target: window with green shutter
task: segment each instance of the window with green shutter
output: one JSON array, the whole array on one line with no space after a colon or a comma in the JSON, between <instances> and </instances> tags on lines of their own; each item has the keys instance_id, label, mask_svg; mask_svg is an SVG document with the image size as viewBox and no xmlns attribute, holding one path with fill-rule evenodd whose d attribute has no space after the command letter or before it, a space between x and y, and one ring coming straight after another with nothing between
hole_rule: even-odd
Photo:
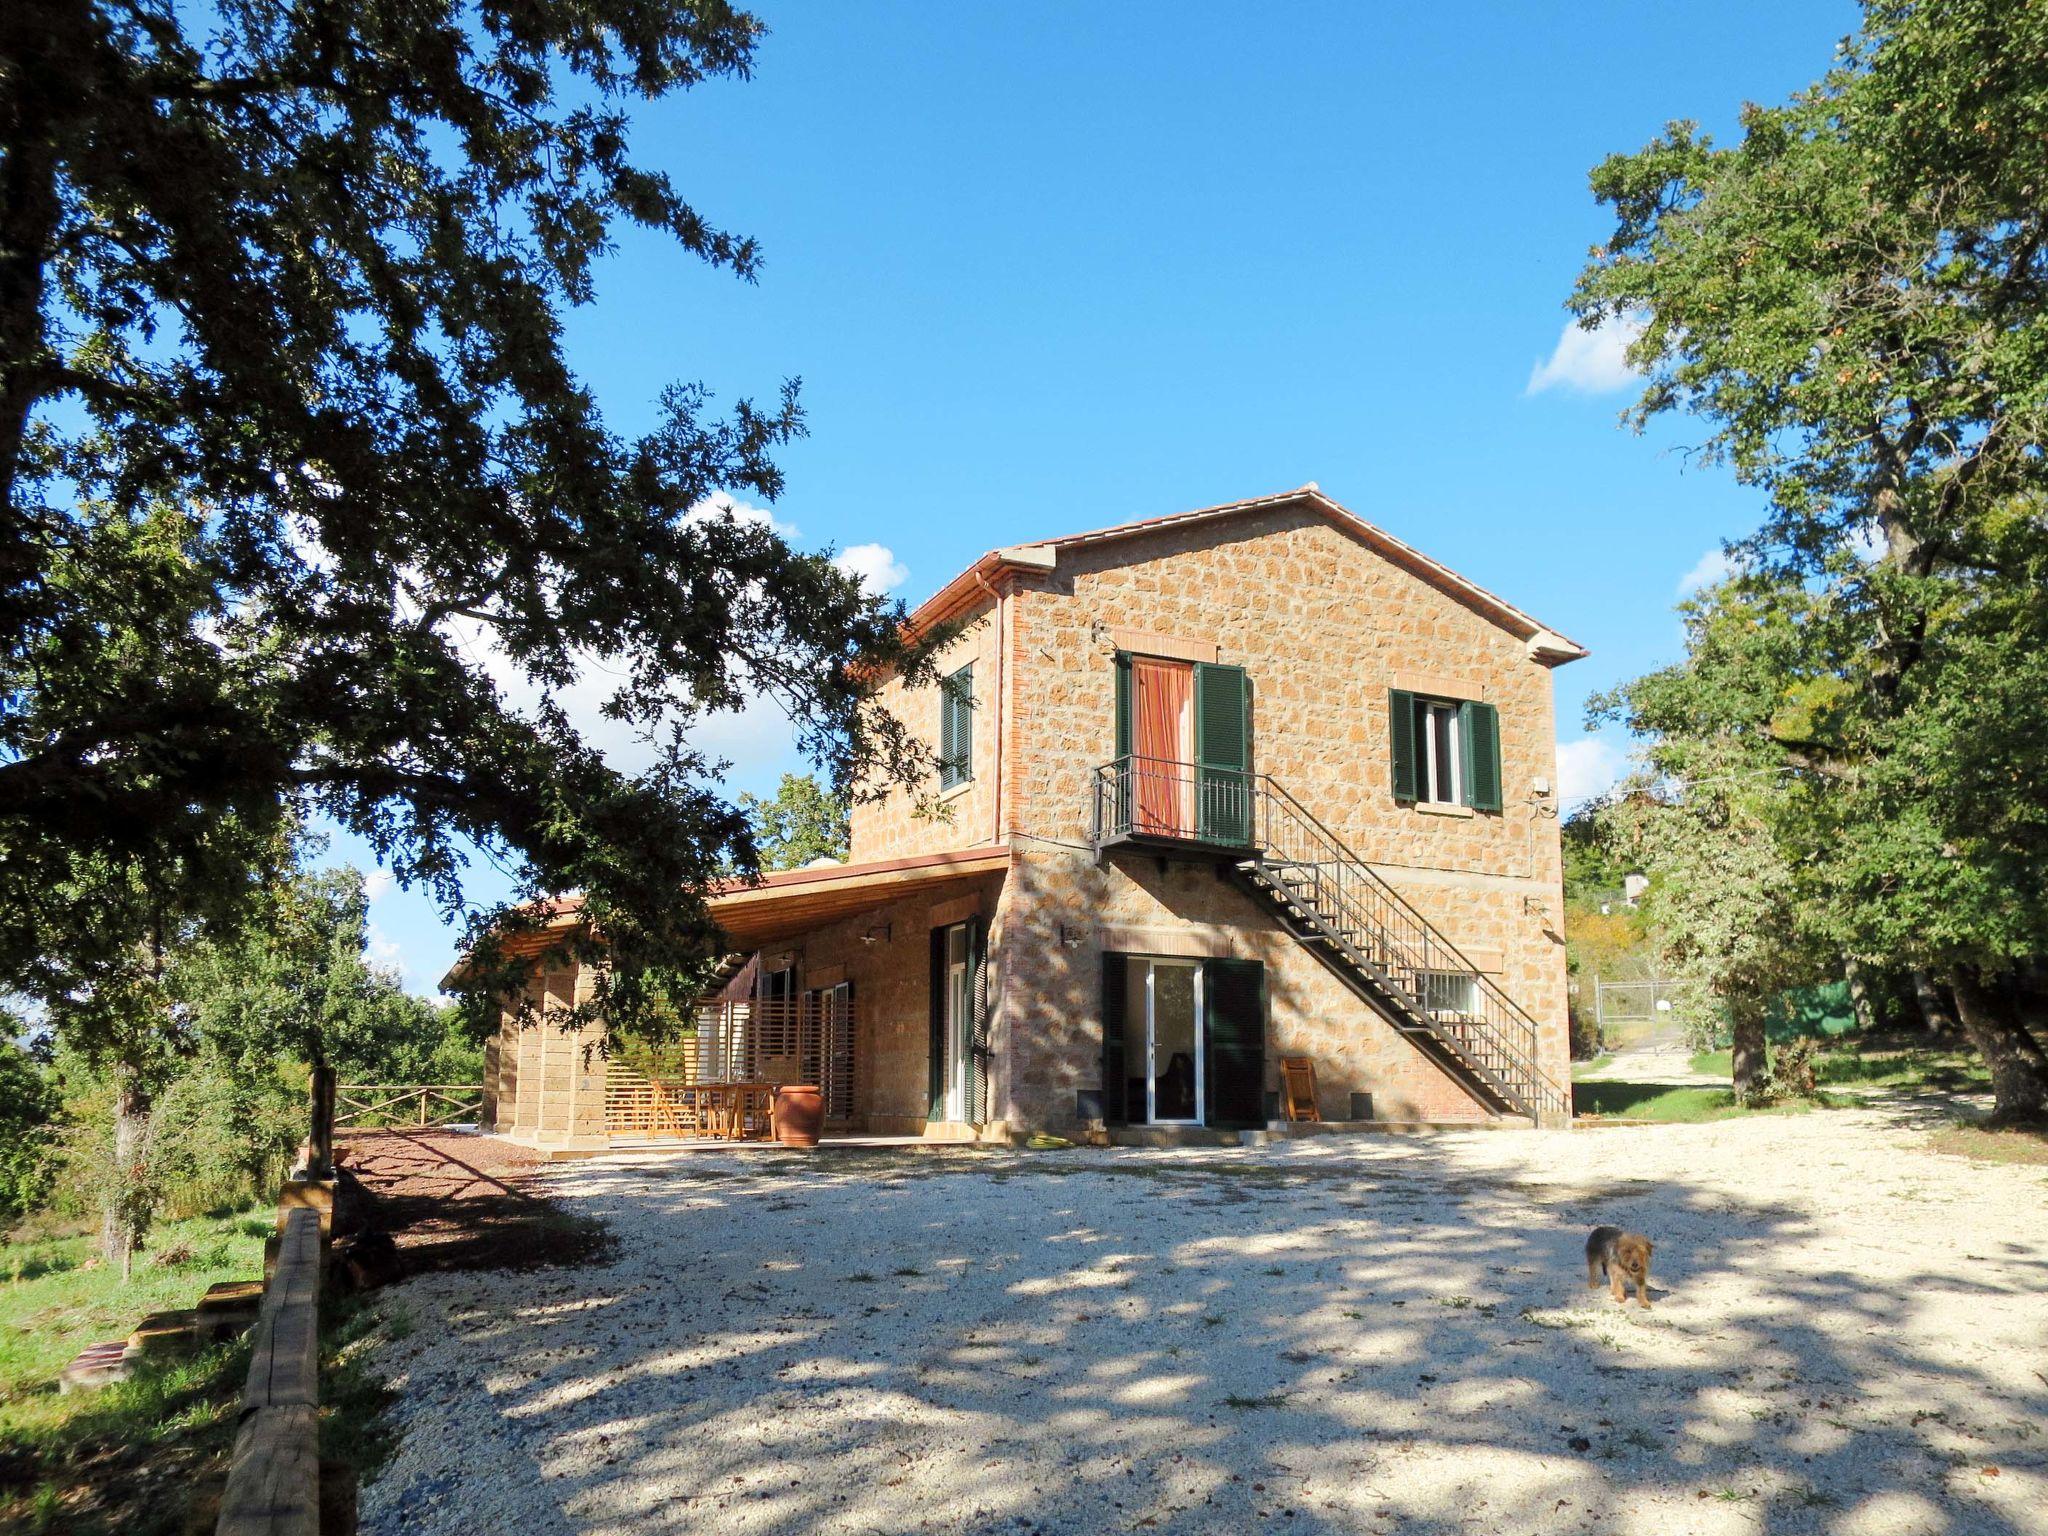
<instances>
[{"instance_id":1,"label":"window with green shutter","mask_svg":"<svg viewBox=\"0 0 2048 1536\"><path fill-rule=\"evenodd\" d=\"M1432 698L1397 689L1389 692L1389 732L1392 790L1397 802L1458 805L1492 813L1503 809L1498 708L1480 701Z\"/></svg>"},{"instance_id":2,"label":"window with green shutter","mask_svg":"<svg viewBox=\"0 0 2048 1536\"><path fill-rule=\"evenodd\" d=\"M973 666L971 662L945 678L941 683L939 761L940 790L949 790L972 779L974 689Z\"/></svg>"}]
</instances>

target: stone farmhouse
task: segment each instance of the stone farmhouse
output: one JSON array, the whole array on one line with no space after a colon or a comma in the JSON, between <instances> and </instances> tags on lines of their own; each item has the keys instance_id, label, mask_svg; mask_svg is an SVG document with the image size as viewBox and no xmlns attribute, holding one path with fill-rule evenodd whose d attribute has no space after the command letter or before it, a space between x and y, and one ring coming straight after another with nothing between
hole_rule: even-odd
<instances>
[{"instance_id":1,"label":"stone farmhouse","mask_svg":"<svg viewBox=\"0 0 2048 1536\"><path fill-rule=\"evenodd\" d=\"M667 1065L606 1060L572 1033L507 1024L491 1052L486 1121L539 1146L594 1150L619 1137L702 1130L695 1083L820 1083L829 1131L961 1140L1045 1132L1141 1141L1206 1139L1303 1115L1309 1064L1319 1125L1569 1121L1567 1005L1551 668L1587 654L1579 645L1308 487L989 552L914 612L916 626L956 625L936 688L884 684L883 703L939 749L938 782L854 810L849 862L779 873L712 902L737 958L722 993L700 1005L686 1058ZM572 970L535 976L534 987L566 999L585 984Z\"/></svg>"}]
</instances>

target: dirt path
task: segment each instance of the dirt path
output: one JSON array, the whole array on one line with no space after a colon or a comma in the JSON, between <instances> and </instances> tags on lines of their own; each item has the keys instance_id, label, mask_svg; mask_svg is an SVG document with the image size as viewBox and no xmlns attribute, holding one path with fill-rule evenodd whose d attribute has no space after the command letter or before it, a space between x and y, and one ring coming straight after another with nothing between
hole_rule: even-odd
<instances>
[{"instance_id":1,"label":"dirt path","mask_svg":"<svg viewBox=\"0 0 2048 1536\"><path fill-rule=\"evenodd\" d=\"M1328 1138L1244 1151L792 1155L767 1151L578 1166L546 1179L559 1198L610 1223L616 1246L605 1264L513 1274L430 1274L393 1289L380 1305L408 1322L374 1356L399 1393L400 1451L362 1500L365 1533L797 1536L801 1533L1374 1532L1412 1536L1595 1532L1607 1536L2040 1536L2047 1499L2048 1182L2039 1168L1988 1167L1924 1150L1924 1133L1892 1110L1860 1109L1626 1130ZM1635 1226L1656 1238L1657 1307L1647 1314L1584 1288L1583 1235L1600 1220Z\"/></svg>"},{"instance_id":2,"label":"dirt path","mask_svg":"<svg viewBox=\"0 0 2048 1536\"><path fill-rule=\"evenodd\" d=\"M1597 1069L1580 1075L1580 1081L1620 1081L1677 1086L1726 1086L1726 1079L1720 1075L1696 1072L1691 1065L1692 1050L1682 1030L1672 1029L1616 1051L1610 1060Z\"/></svg>"}]
</instances>

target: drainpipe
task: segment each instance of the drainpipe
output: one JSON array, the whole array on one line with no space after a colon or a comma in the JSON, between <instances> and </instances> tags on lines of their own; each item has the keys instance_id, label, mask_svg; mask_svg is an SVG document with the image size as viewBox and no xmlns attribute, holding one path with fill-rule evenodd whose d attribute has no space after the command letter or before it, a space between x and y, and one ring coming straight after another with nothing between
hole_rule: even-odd
<instances>
[{"instance_id":1,"label":"drainpipe","mask_svg":"<svg viewBox=\"0 0 2048 1536\"><path fill-rule=\"evenodd\" d=\"M993 725L995 748L993 778L991 842L1004 842L1003 806L1004 712L1005 661L1007 650L1007 599L993 588L977 565L973 571L977 584L995 603L997 639L994 687L995 713ZM993 1118L1010 1119L1006 1082L999 1095L996 1068L998 1060L1007 1064L1007 1052L999 1044L999 1026L1005 1019L1004 999L1009 967L998 963L996 994L985 998L984 1006L989 1010L988 1027L991 1058L988 1064L989 1083L987 1113Z\"/></svg>"},{"instance_id":2,"label":"drainpipe","mask_svg":"<svg viewBox=\"0 0 2048 1536\"><path fill-rule=\"evenodd\" d=\"M993 724L995 751L993 779L991 842L1004 841L1003 806L1004 709L1005 661L1007 646L1007 599L989 583L977 565L973 572L976 582L995 604L997 641L994 687L995 714Z\"/></svg>"}]
</instances>

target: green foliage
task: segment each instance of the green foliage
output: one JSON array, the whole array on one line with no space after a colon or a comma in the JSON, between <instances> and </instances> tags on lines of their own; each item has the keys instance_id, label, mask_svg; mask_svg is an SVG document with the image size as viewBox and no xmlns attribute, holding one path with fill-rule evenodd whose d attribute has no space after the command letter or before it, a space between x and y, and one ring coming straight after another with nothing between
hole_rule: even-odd
<instances>
[{"instance_id":1,"label":"green foliage","mask_svg":"<svg viewBox=\"0 0 2048 1536\"><path fill-rule=\"evenodd\" d=\"M1624 850L1615 844L1609 824L1602 819L1598 803L1581 807L1563 820L1560 831L1566 901L1583 903L1615 900L1624 891L1625 877L1634 870Z\"/></svg>"},{"instance_id":2,"label":"green foliage","mask_svg":"<svg viewBox=\"0 0 2048 1536\"><path fill-rule=\"evenodd\" d=\"M56 1119L60 1100L44 1066L11 1038L19 1033L19 1023L0 1009L0 1026L10 1038L0 1041L0 1232L43 1202L55 1175Z\"/></svg>"},{"instance_id":3,"label":"green foliage","mask_svg":"<svg viewBox=\"0 0 2048 1536\"><path fill-rule=\"evenodd\" d=\"M1781 105L1744 108L1741 141L1723 148L1686 123L1593 171L1593 190L1616 214L1614 237L1595 250L1571 302L1583 321L1638 325L1630 356L1648 377L1633 420L1683 411L1704 435L1699 451L1769 498L1763 526L1732 548L1736 574L1686 607L1688 657L1597 702L1595 716L1622 721L1649 742L1633 820L1657 879L1649 906L1670 947L1731 1012L1739 1077L1761 1058L1760 1000L1843 956L1870 971L1922 970L1970 1001L1963 1025L1992 1068L2001 1119L2048 1113L2048 986L2048 796L2035 763L2048 723L2048 474L2039 450L2048 428L2048 10L2044 0L1866 0L1863 27L1821 82Z\"/></svg>"},{"instance_id":4,"label":"green foliage","mask_svg":"<svg viewBox=\"0 0 2048 1536\"><path fill-rule=\"evenodd\" d=\"M307 1131L309 1067L323 1059L354 1080L467 1083L481 1080L481 1051L453 1007L435 1007L405 992L397 977L367 959L367 907L361 875L342 869L286 877L250 905L251 925L222 942L195 933L154 958L163 1018L137 1024L147 1096L138 1145L125 1160L115 1146L117 1074L138 1070L115 1049L73 1045L60 1033L50 1088L61 1103L44 1134L56 1143L54 1209L75 1218L118 1204L140 1232L160 1213L179 1217L265 1195L283 1177Z\"/></svg>"},{"instance_id":5,"label":"green foliage","mask_svg":"<svg viewBox=\"0 0 2048 1536\"><path fill-rule=\"evenodd\" d=\"M462 868L473 844L514 872L521 896L577 889L614 963L596 1006L629 1015L647 967L688 966L713 940L702 894L724 869L756 867L748 818L707 786L716 773L686 735L705 715L771 696L836 786L927 765L930 754L873 700L881 677L928 671L896 605L871 598L826 555L795 552L766 522L710 511L717 491L774 499L783 485L772 454L803 430L793 382L771 406L713 414L701 387L671 387L643 433L612 427L563 357L564 311L588 300L617 220L667 234L697 258L750 280L761 262L753 241L717 228L629 149L632 107L750 70L761 23L720 0L600 0L508 8L462 0L366 0L344 6L127 6L107 0L13 0L0 39L6 193L0 208L0 788L0 983L54 1005L78 972L97 978L182 923L222 920L261 893L257 852L316 811L361 835L395 873L460 909ZM651 744L651 767L621 774L581 737L559 701L591 665L619 678L605 711ZM480 934L505 914L471 913Z\"/></svg>"},{"instance_id":6,"label":"green foliage","mask_svg":"<svg viewBox=\"0 0 2048 1536\"><path fill-rule=\"evenodd\" d=\"M751 821L763 871L797 869L821 859L845 861L851 844L847 798L823 786L813 775L784 774L774 797L765 800L743 792L738 800Z\"/></svg>"}]
</instances>

